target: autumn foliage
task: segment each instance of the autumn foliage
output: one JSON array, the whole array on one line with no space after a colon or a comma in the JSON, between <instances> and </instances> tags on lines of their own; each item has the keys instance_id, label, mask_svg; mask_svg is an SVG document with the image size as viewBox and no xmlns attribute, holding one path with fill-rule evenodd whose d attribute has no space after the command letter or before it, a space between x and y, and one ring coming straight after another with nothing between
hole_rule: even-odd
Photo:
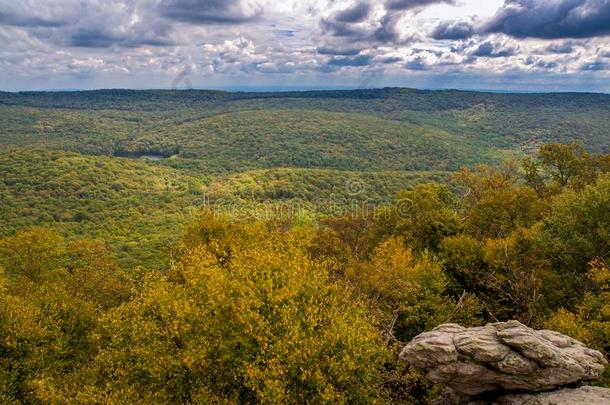
<instances>
[{"instance_id":1,"label":"autumn foliage","mask_svg":"<svg viewBox=\"0 0 610 405\"><path fill-rule=\"evenodd\" d=\"M438 392L417 373L397 361L397 350L414 336L445 321L475 326L487 321L516 319L535 327L546 327L567 333L608 354L610 350L610 178L607 155L590 155L577 145L547 145L536 158L495 168L483 166L458 172L454 188L436 184L419 185L398 195L395 203L358 216L326 217L316 221L243 221L208 210L200 211L167 253L169 266L163 271L143 269L124 270L103 241L67 238L47 228L28 228L0 240L0 403L418 403Z\"/></svg>"}]
</instances>

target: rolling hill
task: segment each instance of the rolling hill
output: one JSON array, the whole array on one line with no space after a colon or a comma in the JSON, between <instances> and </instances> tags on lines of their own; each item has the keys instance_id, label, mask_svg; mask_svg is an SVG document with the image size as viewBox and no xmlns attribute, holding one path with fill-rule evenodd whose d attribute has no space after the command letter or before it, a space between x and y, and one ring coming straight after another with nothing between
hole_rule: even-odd
<instances>
[{"instance_id":1,"label":"rolling hill","mask_svg":"<svg viewBox=\"0 0 610 405\"><path fill-rule=\"evenodd\" d=\"M303 211L287 213L291 215L304 214L314 216L331 213L353 201L358 203L377 204L390 202L396 193L415 184L433 181L448 181L450 175L445 172L352 172L327 169L266 169L213 177L198 176L187 170L176 169L148 160L85 155L69 152L21 149L0 152L0 237L31 226L46 226L57 230L69 238L85 238L105 241L125 267L144 265L150 268L164 268L170 248L183 232L183 227L191 221L194 210L211 207L243 215L267 215L266 210L276 210L280 207L290 207Z\"/></svg>"},{"instance_id":2,"label":"rolling hill","mask_svg":"<svg viewBox=\"0 0 610 405\"><path fill-rule=\"evenodd\" d=\"M206 204L229 204L229 208L257 213L285 204L302 207L308 214L323 215L354 201L381 204L390 201L398 191L426 181L448 182L452 171L479 163L496 164L507 158L518 158L537 149L542 143L579 141L592 152L607 152L610 147L610 96L601 94L499 94L447 91L390 89L283 93L231 93L211 91L141 91L111 90L79 92L0 93L0 235L8 235L18 229L34 225L52 226L68 237L84 237L107 240L126 266L162 267L170 240L175 240L193 208ZM140 159L149 154L155 161Z\"/></svg>"},{"instance_id":3,"label":"rolling hill","mask_svg":"<svg viewBox=\"0 0 610 405\"><path fill-rule=\"evenodd\" d=\"M310 167L349 170L445 170L481 162L497 162L508 156L531 152L544 143L578 140L593 152L607 152L610 147L610 96L601 94L497 94L450 91L421 91L406 89L379 89L373 90L305 92L299 93L232 93L201 91L132 91L116 90L58 93L0 93L0 146L32 146L97 155L128 155L157 154L165 156L178 155L184 166L196 167L206 171L224 172L275 167Z\"/></svg>"}]
</instances>

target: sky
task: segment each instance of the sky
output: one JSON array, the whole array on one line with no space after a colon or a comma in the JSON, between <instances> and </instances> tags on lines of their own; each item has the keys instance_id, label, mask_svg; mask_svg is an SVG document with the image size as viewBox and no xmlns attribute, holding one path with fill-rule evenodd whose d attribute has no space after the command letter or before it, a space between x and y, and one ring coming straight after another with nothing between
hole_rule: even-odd
<instances>
[{"instance_id":1,"label":"sky","mask_svg":"<svg viewBox=\"0 0 610 405\"><path fill-rule=\"evenodd\" d=\"M610 0L19 0L0 0L0 91L93 89L106 88L161 89L202 88L236 90L286 90L340 88L368 88L394 86L436 89L443 88L506 91L586 91L610 93Z\"/></svg>"}]
</instances>

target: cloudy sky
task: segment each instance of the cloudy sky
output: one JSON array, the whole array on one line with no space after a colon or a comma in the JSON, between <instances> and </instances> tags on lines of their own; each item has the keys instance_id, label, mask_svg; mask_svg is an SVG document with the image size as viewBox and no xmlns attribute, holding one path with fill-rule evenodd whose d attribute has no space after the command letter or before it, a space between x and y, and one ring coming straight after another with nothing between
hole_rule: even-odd
<instances>
[{"instance_id":1,"label":"cloudy sky","mask_svg":"<svg viewBox=\"0 0 610 405\"><path fill-rule=\"evenodd\" d=\"M610 92L610 0L19 0L0 0L0 90L124 88L169 88L286 89L403 86L423 88L458 88L463 89L581 91Z\"/></svg>"}]
</instances>

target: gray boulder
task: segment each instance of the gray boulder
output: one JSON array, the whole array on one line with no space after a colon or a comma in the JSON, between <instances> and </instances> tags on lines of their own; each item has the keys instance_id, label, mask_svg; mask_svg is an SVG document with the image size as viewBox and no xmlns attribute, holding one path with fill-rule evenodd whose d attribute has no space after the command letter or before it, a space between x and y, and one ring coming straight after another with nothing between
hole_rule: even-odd
<instances>
[{"instance_id":1,"label":"gray boulder","mask_svg":"<svg viewBox=\"0 0 610 405\"><path fill-rule=\"evenodd\" d=\"M445 384L459 395L470 397L485 393L506 391L535 392L547 391L579 382L599 379L608 363L600 352L588 348L580 342L562 334L547 330L534 330L516 321L510 321L473 328L465 328L456 324L444 324L429 332L423 333L414 338L401 352L400 358L414 366L427 371L427 376L432 382Z\"/></svg>"},{"instance_id":2,"label":"gray boulder","mask_svg":"<svg viewBox=\"0 0 610 405\"><path fill-rule=\"evenodd\" d=\"M572 389L566 388L548 392L544 392L533 394L507 395L497 398L492 405L606 405L610 404L610 389L587 386Z\"/></svg>"}]
</instances>

